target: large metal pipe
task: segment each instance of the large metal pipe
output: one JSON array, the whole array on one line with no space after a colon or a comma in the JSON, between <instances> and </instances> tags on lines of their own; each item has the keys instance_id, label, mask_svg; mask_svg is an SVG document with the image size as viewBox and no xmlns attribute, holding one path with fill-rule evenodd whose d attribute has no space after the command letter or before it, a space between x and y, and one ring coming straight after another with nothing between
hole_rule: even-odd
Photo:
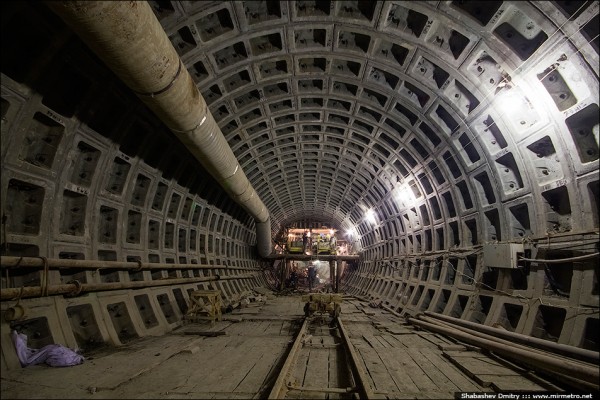
<instances>
[{"instance_id":1,"label":"large metal pipe","mask_svg":"<svg viewBox=\"0 0 600 400\"><path fill-rule=\"evenodd\" d=\"M150 287L165 286L202 282L235 279L252 279L257 275L245 274L236 276L216 277L181 278L165 279L153 281L118 282L108 283L71 283L56 285L50 285L46 288L41 286L26 286L19 288L8 288L0 290L0 301L25 298L38 297L45 295L76 294L87 292L106 291L128 289L138 289Z\"/></svg>"},{"instance_id":2,"label":"large metal pipe","mask_svg":"<svg viewBox=\"0 0 600 400\"><path fill-rule=\"evenodd\" d=\"M533 346L534 347L550 351L585 361L598 364L599 358L599 353L593 351L557 343L521 334L467 321L433 312L425 311L424 315L469 328L488 334L515 342Z\"/></svg>"},{"instance_id":3,"label":"large metal pipe","mask_svg":"<svg viewBox=\"0 0 600 400\"><path fill-rule=\"evenodd\" d=\"M498 339L491 339L475 336L476 332L470 333L449 326L439 320L430 319L426 321L414 318L409 318L408 321L413 324L432 331L449 335L467 343L493 351L508 358L534 366L539 369L545 371L555 372L577 378L593 384L597 385L600 375L599 371L597 366L585 365L581 363L545 354L535 350L527 349L522 346Z\"/></svg>"},{"instance_id":4,"label":"large metal pipe","mask_svg":"<svg viewBox=\"0 0 600 400\"><path fill-rule=\"evenodd\" d=\"M318 260L323 261L351 261L360 260L361 256L359 255L318 255L296 254L272 254L267 258L272 260L283 259L293 260L310 261Z\"/></svg>"},{"instance_id":5,"label":"large metal pipe","mask_svg":"<svg viewBox=\"0 0 600 400\"><path fill-rule=\"evenodd\" d=\"M250 183L193 80L147 2L133 1L46 1L49 8L62 18L96 54L162 121L181 141L233 199L255 219L258 251L260 256L265 257L272 252L271 228L269 212Z\"/></svg>"},{"instance_id":6,"label":"large metal pipe","mask_svg":"<svg viewBox=\"0 0 600 400\"><path fill-rule=\"evenodd\" d=\"M30 257L0 256L0 268L18 269L33 268L38 269L47 267L50 269L84 269L131 270L152 270L161 269L168 270L179 269L198 270L202 269L215 270L221 269L228 270L257 271L261 268L240 267L221 265L183 264L155 263L130 262L91 260L53 259L50 258Z\"/></svg>"}]
</instances>

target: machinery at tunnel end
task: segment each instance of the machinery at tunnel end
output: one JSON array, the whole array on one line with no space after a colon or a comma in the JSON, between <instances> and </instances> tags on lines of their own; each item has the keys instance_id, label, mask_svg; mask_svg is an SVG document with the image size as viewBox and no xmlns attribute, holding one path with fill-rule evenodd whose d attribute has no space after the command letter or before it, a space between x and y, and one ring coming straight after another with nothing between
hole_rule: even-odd
<instances>
[{"instance_id":1,"label":"machinery at tunnel end","mask_svg":"<svg viewBox=\"0 0 600 400\"><path fill-rule=\"evenodd\" d=\"M342 295L334 293L310 293L308 294L302 295L301 300L305 303L304 308L305 317L313 317L324 320L327 314L334 320L338 318L341 312Z\"/></svg>"}]
</instances>

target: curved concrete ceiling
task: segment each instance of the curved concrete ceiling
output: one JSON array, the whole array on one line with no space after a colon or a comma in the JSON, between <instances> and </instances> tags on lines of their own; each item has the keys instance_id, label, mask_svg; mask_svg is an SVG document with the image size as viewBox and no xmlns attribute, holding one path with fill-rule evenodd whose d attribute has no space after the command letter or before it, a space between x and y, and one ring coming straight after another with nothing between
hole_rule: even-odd
<instances>
[{"instance_id":1,"label":"curved concrete ceiling","mask_svg":"<svg viewBox=\"0 0 600 400\"><path fill-rule=\"evenodd\" d=\"M150 1L150 5L196 83L244 171L270 213L273 234L292 223L320 222L355 233L363 250L385 245L387 255L472 246L491 241L512 241L564 232L582 232L598 229L598 2L424 1L417 2L321 1L198 1ZM7 212L9 240L20 244L23 233L35 234L40 253L54 245L59 253L65 240L75 247L98 242L92 253L108 251L103 245L123 244L127 251L168 250L194 258L208 243L206 253L211 253L214 228L244 249L253 244L252 221L221 192L210 189L216 184L159 123L147 117L147 110L69 35L68 30L44 5L16 3L3 6L3 81L2 155L3 159L3 197L12 209ZM26 224L28 210L19 208L23 194L36 190L43 206L36 208L34 228ZM82 205L81 215L69 217L69 202ZM52 155L38 161L38 152L52 147ZM23 138L28 129L39 130L35 137ZM106 167L109 179L93 170ZM197 204L209 206L202 215Z\"/></svg>"},{"instance_id":2,"label":"curved concrete ceiling","mask_svg":"<svg viewBox=\"0 0 600 400\"><path fill-rule=\"evenodd\" d=\"M420 2L304 1L228 2L151 2L154 10L198 86L249 179L270 211L275 229L302 220L322 220L363 235L362 245L374 244L379 234L386 237L417 234L419 242L446 242L448 247L597 227L598 180L592 174L598 170L598 2L424 1ZM372 209L375 224L383 229L379 233L364 216Z\"/></svg>"}]
</instances>

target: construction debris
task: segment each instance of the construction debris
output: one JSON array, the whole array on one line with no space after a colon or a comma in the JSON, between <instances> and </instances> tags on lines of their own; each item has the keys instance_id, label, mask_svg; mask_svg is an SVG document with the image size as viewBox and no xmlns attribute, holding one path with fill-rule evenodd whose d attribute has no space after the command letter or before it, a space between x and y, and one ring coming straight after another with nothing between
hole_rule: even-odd
<instances>
[{"instance_id":1,"label":"construction debris","mask_svg":"<svg viewBox=\"0 0 600 400\"><path fill-rule=\"evenodd\" d=\"M230 313L235 309L244 308L263 305L268 301L269 296L274 296L271 291L263 288L257 288L251 291L245 291L241 293L235 294L229 302L225 306L223 311L226 313Z\"/></svg>"},{"instance_id":2,"label":"construction debris","mask_svg":"<svg viewBox=\"0 0 600 400\"><path fill-rule=\"evenodd\" d=\"M274 299L275 297L274 293L270 290L263 287L257 287L253 289L253 291L264 296L268 299Z\"/></svg>"},{"instance_id":3,"label":"construction debris","mask_svg":"<svg viewBox=\"0 0 600 400\"><path fill-rule=\"evenodd\" d=\"M381 308L382 306L382 300L380 299L373 299L373 300L369 302L369 306L373 308Z\"/></svg>"}]
</instances>

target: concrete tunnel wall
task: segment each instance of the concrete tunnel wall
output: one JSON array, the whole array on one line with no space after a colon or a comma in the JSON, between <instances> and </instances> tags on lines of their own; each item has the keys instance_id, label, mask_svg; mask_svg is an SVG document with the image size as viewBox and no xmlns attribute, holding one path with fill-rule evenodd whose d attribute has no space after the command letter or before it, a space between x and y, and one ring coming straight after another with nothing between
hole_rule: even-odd
<instances>
[{"instance_id":1,"label":"concrete tunnel wall","mask_svg":"<svg viewBox=\"0 0 600 400\"><path fill-rule=\"evenodd\" d=\"M523 261L492 266L483 257L483 244L522 244L526 258L568 259L598 252L598 2L353 2L175 2L149 1L255 189L270 211L273 234L290 223L323 222L347 231L362 256L360 263L346 269L342 285L347 292L382 302L396 311L410 314L428 310L598 351L598 259L591 258L548 264ZM269 286L272 275L255 269L270 265L256 256L254 221L234 203L190 154L114 75L106 68L44 4L2 3L2 178L2 255L216 265L215 270L102 271L50 270L50 284L78 281L93 283L224 276L235 279L152 288L90 293L74 297L52 296L20 300L29 312L20 324L35 348L52 342L81 347L123 343L138 336L162 334L179 325L190 289L216 287L228 297L257 286ZM2 276L2 288L40 285L42 273L15 269ZM2 320L2 368L15 367L15 356L10 351L8 322ZM15 301L2 301L3 311Z\"/></svg>"}]
</instances>

